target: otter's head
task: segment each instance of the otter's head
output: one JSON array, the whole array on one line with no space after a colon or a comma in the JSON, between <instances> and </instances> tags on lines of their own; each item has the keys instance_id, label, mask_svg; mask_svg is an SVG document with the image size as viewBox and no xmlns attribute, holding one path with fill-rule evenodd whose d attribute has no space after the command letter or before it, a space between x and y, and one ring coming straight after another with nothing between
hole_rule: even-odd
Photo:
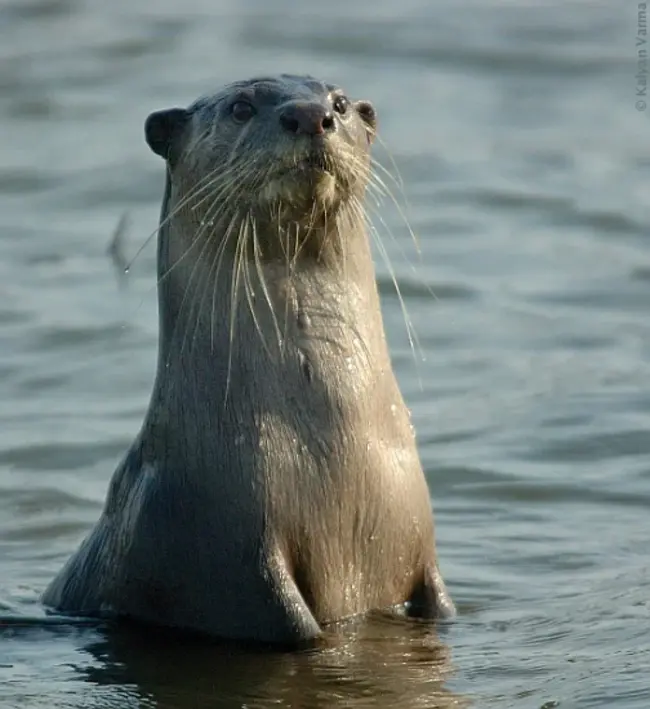
<instances>
[{"instance_id":1,"label":"otter's head","mask_svg":"<svg viewBox=\"0 0 650 709\"><path fill-rule=\"evenodd\" d=\"M197 223L229 225L248 219L274 225L281 233L294 226L308 231L329 221L346 205L360 213L360 204L370 173L370 146L376 130L376 117L372 105L366 101L350 101L340 88L308 77L282 75L275 78L258 78L231 84L215 95L199 99L187 109L168 109L151 114L146 121L146 139L152 150L167 160L170 183L168 212L193 210Z\"/></svg>"}]
</instances>

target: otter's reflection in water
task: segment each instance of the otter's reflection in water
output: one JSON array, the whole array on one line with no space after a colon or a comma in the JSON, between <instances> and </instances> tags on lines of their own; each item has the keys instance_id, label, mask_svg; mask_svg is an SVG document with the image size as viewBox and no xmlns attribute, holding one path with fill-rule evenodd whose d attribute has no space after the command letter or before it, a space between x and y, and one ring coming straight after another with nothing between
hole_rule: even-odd
<instances>
[{"instance_id":1,"label":"otter's reflection in water","mask_svg":"<svg viewBox=\"0 0 650 709\"><path fill-rule=\"evenodd\" d=\"M446 689L444 685L452 672L449 650L432 624L374 614L371 618L329 633L327 640L317 649L289 653L225 645L140 627L114 628L108 631L102 640L86 647L98 662L91 668L80 669L89 682L112 687L124 701L126 691L139 705L171 709L294 707L316 709L338 707L468 707L470 702Z\"/></svg>"}]
</instances>

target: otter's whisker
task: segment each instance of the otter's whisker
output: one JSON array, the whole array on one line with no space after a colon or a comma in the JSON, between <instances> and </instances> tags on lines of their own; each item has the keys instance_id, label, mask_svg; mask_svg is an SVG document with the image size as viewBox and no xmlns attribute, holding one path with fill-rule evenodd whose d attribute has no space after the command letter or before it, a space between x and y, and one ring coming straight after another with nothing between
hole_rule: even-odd
<instances>
[{"instance_id":1,"label":"otter's whisker","mask_svg":"<svg viewBox=\"0 0 650 709\"><path fill-rule=\"evenodd\" d=\"M223 257L226 251L232 235L234 232L234 227L240 217L237 211L233 216L226 230L222 242L217 250L215 258L215 267L214 274L212 278L213 282L212 307L210 322L210 333L211 351L214 351L214 332L215 322L216 300L218 290L219 278L219 274Z\"/></svg>"},{"instance_id":2,"label":"otter's whisker","mask_svg":"<svg viewBox=\"0 0 650 709\"><path fill-rule=\"evenodd\" d=\"M286 255L286 267L290 279L293 275L300 253L310 238L313 222L313 205L312 207L312 213L305 227L302 241L300 237L300 226L295 222L295 237L292 241L288 236ZM294 251L290 256L289 251Z\"/></svg>"},{"instance_id":3,"label":"otter's whisker","mask_svg":"<svg viewBox=\"0 0 650 709\"><path fill-rule=\"evenodd\" d=\"M420 354L420 358L424 360L422 347L408 312L395 271L382 239L371 221L368 218L368 224L369 230L387 268L389 272L400 306L410 347L419 377L419 372L418 361L416 357L416 346Z\"/></svg>"},{"instance_id":4,"label":"otter's whisker","mask_svg":"<svg viewBox=\"0 0 650 709\"><path fill-rule=\"evenodd\" d=\"M381 171L388 180L390 180L401 193L404 194L405 187L401 177L397 178L381 163L379 159L375 157L371 157L370 162L371 166ZM397 171L397 167L394 160L392 160L393 164Z\"/></svg>"},{"instance_id":5,"label":"otter's whisker","mask_svg":"<svg viewBox=\"0 0 650 709\"><path fill-rule=\"evenodd\" d=\"M206 276L206 286L197 308L197 313L195 326L192 338L192 343L191 347L193 347L199 327L202 308L205 298L210 291L209 287L211 283L215 284L212 290L212 306L210 322L210 332L211 350L213 343L214 309L214 295L221 256L228 242L229 235L228 232L222 240L217 249L215 249L215 254ZM214 231L208 236L207 243L216 239L216 231Z\"/></svg>"},{"instance_id":6,"label":"otter's whisker","mask_svg":"<svg viewBox=\"0 0 650 709\"><path fill-rule=\"evenodd\" d=\"M198 193L202 193L214 186L220 186L220 188L226 190L232 186L239 186L237 183L244 177L248 177L251 171L250 168L255 162L254 156L242 164L228 170L222 171L214 179L210 184L206 185L192 195L196 197ZM212 194L208 194L192 206L192 210L196 211L201 208L204 203L212 198Z\"/></svg>"},{"instance_id":7,"label":"otter's whisker","mask_svg":"<svg viewBox=\"0 0 650 709\"><path fill-rule=\"evenodd\" d=\"M236 325L237 305L239 294L239 287L245 247L247 239L248 228L248 224L247 220L242 220L236 243L231 283L230 296L229 341L227 371L225 392L223 406L226 410L232 374L232 359Z\"/></svg>"},{"instance_id":8,"label":"otter's whisker","mask_svg":"<svg viewBox=\"0 0 650 709\"><path fill-rule=\"evenodd\" d=\"M239 187L232 182L228 183L220 186L218 190L209 196L213 203L206 213L202 222L208 226L211 226L210 222L216 223L221 216L229 207L230 199L238 193L233 188ZM184 259L188 256L195 244L199 243L201 233L199 230L194 236L190 244L182 255L158 278L157 285L160 285L172 272L176 268L181 264ZM217 209L213 211L214 205L217 201L221 201L221 206Z\"/></svg>"},{"instance_id":9,"label":"otter's whisker","mask_svg":"<svg viewBox=\"0 0 650 709\"><path fill-rule=\"evenodd\" d=\"M419 282L436 301L438 298L432 287L424 280L408 257L401 243L395 236L393 232L383 219L378 209L374 213L385 228L387 232L400 251L404 261L416 277ZM382 181L382 192L398 207L398 211L414 242L416 247L416 252L421 256L418 240L412 229L406 216L400 209L395 196L389 188ZM381 202L375 198L373 193L369 190L368 194L379 208ZM373 160L373 164L385 171L387 175L391 175L377 160ZM376 179L374 172L370 178ZM406 196L403 191L403 195L406 200ZM371 181L370 185L374 186ZM393 178L396 183L398 182Z\"/></svg>"},{"instance_id":10,"label":"otter's whisker","mask_svg":"<svg viewBox=\"0 0 650 709\"><path fill-rule=\"evenodd\" d=\"M246 233L246 243L244 245L244 258L243 271L244 289L251 316L257 332L260 337L263 348L271 360L273 356L264 336L263 330L258 319L255 307L254 291L251 281L249 268L250 264L248 256L249 252L255 249L254 243L255 239L255 226L250 214L246 215L247 230ZM252 240L253 244L249 243L249 239ZM250 237L249 234L249 226L250 228Z\"/></svg>"},{"instance_id":11,"label":"otter's whisker","mask_svg":"<svg viewBox=\"0 0 650 709\"><path fill-rule=\"evenodd\" d=\"M224 210L227 200L220 204L219 198L229 190L233 194L232 184L224 185L214 198L213 202L206 212L194 237L190 246L184 253L168 270L163 277L167 277L170 273L187 254L194 244L201 242L203 236L209 227L213 226L213 220ZM210 245L211 237L204 241L203 246L197 257L188 281L187 287L184 293L179 312L183 311L190 286L193 282L196 270L202 260L204 254ZM193 293L180 352L183 354L194 310L197 293ZM200 309L206 293L204 292L199 302L194 329L193 342L200 320ZM221 242L220 249L224 247L226 242ZM212 239L216 232L212 232ZM208 272L206 279L210 278Z\"/></svg>"},{"instance_id":12,"label":"otter's whisker","mask_svg":"<svg viewBox=\"0 0 650 709\"><path fill-rule=\"evenodd\" d=\"M373 209L372 211L374 218L378 220L384 228L386 232L390 237L395 245L399 250L403 260L415 277L419 283L432 297L437 302L439 299L433 288L428 284L418 272L415 266L411 261L405 251L401 241L397 239L393 231L386 222L378 209ZM367 207L369 214L371 209Z\"/></svg>"},{"instance_id":13,"label":"otter's whisker","mask_svg":"<svg viewBox=\"0 0 650 709\"><path fill-rule=\"evenodd\" d=\"M406 227L418 253L420 253L420 247L418 239L411 226L407 216L403 208L398 201L392 191L384 184L383 184L387 197L391 200L398 212ZM377 175L373 173L373 179L379 179ZM406 201L406 199L404 192L402 192L403 195ZM377 161L374 162L377 166Z\"/></svg>"},{"instance_id":14,"label":"otter's whisker","mask_svg":"<svg viewBox=\"0 0 650 709\"><path fill-rule=\"evenodd\" d=\"M386 152L391 162L396 174L396 177L389 171L380 164L377 158L371 156L371 161L382 169L385 173L388 176L393 180L402 192L404 192L404 182L397 164L392 153L385 142L379 134L375 133L376 138Z\"/></svg>"},{"instance_id":15,"label":"otter's whisker","mask_svg":"<svg viewBox=\"0 0 650 709\"><path fill-rule=\"evenodd\" d=\"M283 339L276 313L274 304L267 286L263 268L260 257L259 243L255 221L252 222L253 235L253 257L260 285L270 312L277 338L278 347L281 351Z\"/></svg>"},{"instance_id":16,"label":"otter's whisker","mask_svg":"<svg viewBox=\"0 0 650 709\"><path fill-rule=\"evenodd\" d=\"M374 201L377 207L381 206L382 200L376 198L372 188L378 190L379 195L388 197L397 208L401 218L405 225L416 247L417 254L420 254L418 239L411 227L407 217L397 201L397 199L392 191L385 182L371 171L368 186L369 188L366 194ZM437 296L433 289L424 280L418 273L414 265L408 257L401 243L395 236L393 232L383 219L378 209L373 212L384 227L391 238L399 249L404 261L417 278L419 282L435 300L438 300ZM389 171L380 164L379 161L373 158L370 163L380 169L394 181L401 189L402 183L394 178ZM402 190L402 194L406 200L406 197Z\"/></svg>"},{"instance_id":17,"label":"otter's whisker","mask_svg":"<svg viewBox=\"0 0 650 709\"><path fill-rule=\"evenodd\" d=\"M202 248L197 256L188 280L179 311L178 321L181 321L180 313L183 312L188 294L196 273L203 264L203 257L210 247L211 238L207 238L203 242ZM189 311L187 315L180 351L180 356L181 360L184 352L190 326L197 301L200 284L197 282L196 286L191 294L189 304ZM207 229L208 221L204 221L202 225L200 226L195 238L195 242L199 242ZM200 305L203 295L198 303L198 309L194 326L194 333L199 324L200 310ZM204 276L207 282L209 273ZM215 203L214 207L218 208L218 204Z\"/></svg>"},{"instance_id":18,"label":"otter's whisker","mask_svg":"<svg viewBox=\"0 0 650 709\"><path fill-rule=\"evenodd\" d=\"M150 242L153 237L160 233L161 229L169 223L173 217L177 215L181 209L205 189L207 189L212 185L207 185L199 190L201 184L210 180L220 170L216 167L213 171L199 181L195 186L195 190L190 192L158 225L145 239L143 243L137 250L135 254L125 266L125 271L129 271L136 260L141 254Z\"/></svg>"}]
</instances>

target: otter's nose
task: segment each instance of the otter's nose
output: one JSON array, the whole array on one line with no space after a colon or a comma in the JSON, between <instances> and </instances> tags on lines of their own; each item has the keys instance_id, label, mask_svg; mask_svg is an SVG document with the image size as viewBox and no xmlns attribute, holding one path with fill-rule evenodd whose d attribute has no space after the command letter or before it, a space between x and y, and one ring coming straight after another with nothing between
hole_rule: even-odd
<instances>
[{"instance_id":1,"label":"otter's nose","mask_svg":"<svg viewBox=\"0 0 650 709\"><path fill-rule=\"evenodd\" d=\"M301 134L313 136L335 131L335 120L332 112L327 110L324 106L318 103L297 102L286 106L281 110L280 117L280 125L288 132L294 134Z\"/></svg>"}]
</instances>

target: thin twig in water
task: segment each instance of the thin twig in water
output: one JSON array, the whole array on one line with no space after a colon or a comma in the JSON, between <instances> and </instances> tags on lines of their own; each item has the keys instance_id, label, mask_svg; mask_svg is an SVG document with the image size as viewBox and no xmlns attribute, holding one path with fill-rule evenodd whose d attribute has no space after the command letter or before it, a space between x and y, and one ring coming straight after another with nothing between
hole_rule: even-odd
<instances>
[{"instance_id":1,"label":"thin twig in water","mask_svg":"<svg viewBox=\"0 0 650 709\"><path fill-rule=\"evenodd\" d=\"M129 224L129 215L125 211L122 215L114 231L106 251L114 266L120 286L126 284L126 277L128 273L128 260L125 253L125 244L124 246L125 237Z\"/></svg>"}]
</instances>

